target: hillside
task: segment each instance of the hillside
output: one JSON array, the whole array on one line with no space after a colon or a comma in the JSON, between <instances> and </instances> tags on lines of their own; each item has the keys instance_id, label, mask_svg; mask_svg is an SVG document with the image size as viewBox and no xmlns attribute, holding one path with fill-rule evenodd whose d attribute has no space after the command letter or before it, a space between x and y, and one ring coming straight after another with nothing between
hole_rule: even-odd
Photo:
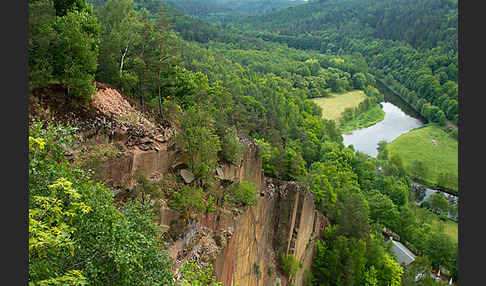
<instances>
[{"instance_id":1,"label":"hillside","mask_svg":"<svg viewBox=\"0 0 486 286\"><path fill-rule=\"evenodd\" d=\"M457 245L446 232L446 228L431 224L435 216L429 208L416 206L411 181L394 158L372 157L345 146L336 121L322 118L323 109L308 99L355 91L363 100L354 111L344 112L351 118L383 98L376 88L377 67L390 59L387 41L377 43L386 55L381 59L372 49L363 54L350 50L324 53L266 40L267 32L250 36L255 30L238 30L238 24L211 25L169 6L159 8L157 0L118 0L96 1L58 1L30 0L29 5L29 219L29 283L36 285L240 285L369 285L417 284L414 279L419 272L445 267L457 282ZM415 252L421 269L400 265L386 238L391 235ZM442 119L441 113L427 102L421 102L422 111L432 120ZM425 97L434 98L428 81L419 81ZM426 65L434 65L435 53ZM434 77L437 70L424 73Z\"/></svg>"},{"instance_id":2,"label":"hillside","mask_svg":"<svg viewBox=\"0 0 486 286\"><path fill-rule=\"evenodd\" d=\"M241 20L241 24L260 30L279 33L283 36L309 35L314 36L329 36L334 32L338 32L341 39L352 37L360 38L371 37L387 40L394 40L403 41L418 49L428 49L438 46L444 46L457 52L458 5L456 0L430 0L424 1L414 0L410 1L406 0L371 1L351 0L329 0L327 1L312 1L306 4L261 15L252 16Z\"/></svg>"},{"instance_id":3,"label":"hillside","mask_svg":"<svg viewBox=\"0 0 486 286\"><path fill-rule=\"evenodd\" d=\"M457 38L457 1L439 0L415 1L389 0L376 2L372 1L347 0L345 1L317 1L261 15L251 16L238 22L234 30L269 41L284 43L291 47L307 50L315 50L328 54L345 54L360 53L366 60L373 74L396 92L415 109L430 121L442 124L448 119L457 123L458 117L458 104L457 75L458 69ZM434 114L422 110L425 104L434 109Z\"/></svg>"},{"instance_id":4,"label":"hillside","mask_svg":"<svg viewBox=\"0 0 486 286\"><path fill-rule=\"evenodd\" d=\"M305 3L308 1L304 0L205 0L201 1L189 0L181 0L177 1L171 0L164 0L169 4L180 10L185 12L192 16L211 21L216 21L221 20L226 21L229 19L233 19L244 16L263 13L268 11L277 10Z\"/></svg>"}]
</instances>

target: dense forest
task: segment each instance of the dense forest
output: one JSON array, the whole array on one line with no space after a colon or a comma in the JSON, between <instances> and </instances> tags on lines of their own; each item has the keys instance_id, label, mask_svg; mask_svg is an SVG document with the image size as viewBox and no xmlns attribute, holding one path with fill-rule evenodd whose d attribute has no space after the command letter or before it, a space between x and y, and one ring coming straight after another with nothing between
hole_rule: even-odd
<instances>
[{"instance_id":1,"label":"dense forest","mask_svg":"<svg viewBox=\"0 0 486 286\"><path fill-rule=\"evenodd\" d=\"M446 118L457 123L458 116L457 85L458 62L457 43L458 8L457 1L439 0L417 1L382 1L378 2L353 0L345 1L315 1L311 3L262 15L253 16L240 21L237 29L266 40L280 42L299 49L311 49L332 54L341 54L360 53L366 60L373 74L388 85L430 121L442 123Z\"/></svg>"},{"instance_id":2,"label":"dense forest","mask_svg":"<svg viewBox=\"0 0 486 286\"><path fill-rule=\"evenodd\" d=\"M161 117L176 113L182 133L176 138L176 146L188 154L190 168L195 176L195 185L167 195L171 207L183 213L201 213L219 206L210 192L211 180L218 160L241 161L241 146L236 133L246 134L258 142L265 176L299 182L314 194L316 206L332 223L316 249L312 270L308 275L308 285L435 285L431 278L415 282L416 274L445 266L457 282L457 242L432 226L433 221L445 218L450 206L438 195L425 208L417 205L400 157L388 157L385 151L376 159L343 145L340 129L334 121L322 119L322 109L307 99L356 89L363 90L368 98L379 98L376 80L383 81L430 121L444 125L446 120L458 121L457 58L457 2L436 0L416 1L389 0L385 1L314 1L296 6L290 1L244 1L237 7L230 1L176 1L175 8L156 1L130 0L85 1L29 0L29 87L31 92L50 85L61 85L65 90L65 100L74 106L87 105L96 89L92 81L110 84L127 96L159 112ZM175 277L170 271L171 261L158 237L160 230L151 223L153 207L144 200L135 199L121 206L113 204L108 188L99 183L87 169L71 167L62 154L61 144L75 144L75 130L67 126L55 126L33 121L29 129L29 281L34 285L176 285ZM402 269L382 234L383 226L395 232L418 257L413 267ZM238 205L253 205L257 200L255 190L244 184L229 193L229 200ZM186 13L203 18L218 13L228 13L229 5L238 11L235 21L209 24ZM211 273L203 270L196 273L198 285L212 285ZM188 263L186 275L194 275ZM245 17L239 16L264 12L269 13Z\"/></svg>"},{"instance_id":3,"label":"dense forest","mask_svg":"<svg viewBox=\"0 0 486 286\"><path fill-rule=\"evenodd\" d=\"M176 28L184 39L202 42L213 41L237 43L259 49L253 42L256 38L285 44L293 48L318 51L330 55L360 54L369 65L370 72L396 92L417 111L430 121L442 124L447 120L458 123L458 93L457 76L458 70L457 37L457 1L436 0L422 1L389 1L377 2L353 0L345 1L317 1L264 14L252 16L220 25L220 29L177 13L174 19Z\"/></svg>"},{"instance_id":4,"label":"dense forest","mask_svg":"<svg viewBox=\"0 0 486 286\"><path fill-rule=\"evenodd\" d=\"M165 2L192 16L212 22L225 22L234 20L248 15L261 13L269 11L276 10L293 6L307 2L304 0L210 0L206 1L184 0L174 1L176 0L165 0Z\"/></svg>"}]
</instances>

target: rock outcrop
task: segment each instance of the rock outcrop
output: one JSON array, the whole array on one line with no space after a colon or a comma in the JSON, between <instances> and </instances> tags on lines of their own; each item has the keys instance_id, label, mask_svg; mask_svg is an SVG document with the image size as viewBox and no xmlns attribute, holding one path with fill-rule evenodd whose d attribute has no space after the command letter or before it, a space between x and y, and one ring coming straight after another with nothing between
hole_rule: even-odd
<instances>
[{"instance_id":1,"label":"rock outcrop","mask_svg":"<svg viewBox=\"0 0 486 286\"><path fill-rule=\"evenodd\" d=\"M252 182L260 193L260 198L256 205L244 208L217 208L216 212L204 214L194 218L188 223L182 223L180 215L165 204L161 206L156 222L170 232L177 233L176 237L169 249L170 256L176 259L175 273L185 259L193 259L204 265L213 265L217 281L222 281L224 286L267 285L288 285L288 279L279 267L282 254L291 254L301 263L302 267L290 282L297 286L304 285L306 270L310 269L315 243L329 223L326 218L315 209L313 196L297 183L265 178L262 168L262 160L258 155L258 144L248 137L240 134L239 139L246 147L240 164L221 163L214 175L217 183L213 186L221 197L226 187L232 183L246 181ZM183 178L187 184L192 183L193 175L186 168L184 160L178 152L171 147L170 139L176 134L176 129L167 124L158 124L156 120L149 120L126 101L114 90L105 87L104 92L97 93L95 100L95 109L90 116L80 116L74 113L64 114L69 123L79 128L86 144L96 150L98 146L113 144L118 146L116 154L101 162L97 170L99 178L112 187L122 189L119 193L126 195L134 182L133 176L136 170L142 171L146 177L154 181L159 181L170 172ZM74 162L86 155L83 148L76 150L67 150L68 155Z\"/></svg>"},{"instance_id":2,"label":"rock outcrop","mask_svg":"<svg viewBox=\"0 0 486 286\"><path fill-rule=\"evenodd\" d=\"M281 286L286 285L287 278L279 271L280 258L282 253L293 255L303 266L291 282L295 285L304 285L305 277L305 270L310 269L315 241L321 234L327 223L326 218L317 212L314 207L314 201L311 194L304 191L302 187L295 183L266 178L264 194L257 205L247 208L244 213L233 219L232 227L235 231L227 245L216 259L214 266L218 282L222 281L224 285L275 285L279 281Z\"/></svg>"}]
</instances>

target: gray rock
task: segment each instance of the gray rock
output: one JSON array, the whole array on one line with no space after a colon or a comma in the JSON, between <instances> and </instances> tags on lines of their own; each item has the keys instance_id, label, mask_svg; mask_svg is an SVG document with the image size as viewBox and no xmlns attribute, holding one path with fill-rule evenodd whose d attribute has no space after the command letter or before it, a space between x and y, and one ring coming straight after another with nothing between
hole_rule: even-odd
<instances>
[{"instance_id":1,"label":"gray rock","mask_svg":"<svg viewBox=\"0 0 486 286\"><path fill-rule=\"evenodd\" d=\"M180 172L180 174L186 183L189 184L193 181L194 181L195 178L193 173L186 169L182 169Z\"/></svg>"}]
</instances>

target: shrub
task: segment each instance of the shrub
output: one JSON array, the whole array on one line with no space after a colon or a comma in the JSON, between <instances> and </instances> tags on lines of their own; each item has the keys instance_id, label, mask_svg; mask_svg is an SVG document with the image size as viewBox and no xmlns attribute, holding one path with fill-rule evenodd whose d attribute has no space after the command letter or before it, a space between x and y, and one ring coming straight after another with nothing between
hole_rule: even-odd
<instances>
[{"instance_id":1,"label":"shrub","mask_svg":"<svg viewBox=\"0 0 486 286\"><path fill-rule=\"evenodd\" d=\"M183 186L182 190L171 193L171 198L168 202L169 207L180 212L184 217L188 218L190 214L195 213L202 213L206 208L204 197L205 196L201 188L197 187L187 186Z\"/></svg>"},{"instance_id":2,"label":"shrub","mask_svg":"<svg viewBox=\"0 0 486 286\"><path fill-rule=\"evenodd\" d=\"M213 126L214 120L207 112L192 107L185 112L181 119L180 126L181 130L176 137L176 145L185 153L189 156L189 160L188 164L196 178L202 185L208 183L211 176L215 170L217 163L217 153L221 150L218 136L215 133L215 129Z\"/></svg>"},{"instance_id":3,"label":"shrub","mask_svg":"<svg viewBox=\"0 0 486 286\"><path fill-rule=\"evenodd\" d=\"M239 165L242 159L243 151L243 147L240 143L237 135L236 128L232 127L228 128L222 138L222 155L225 160L234 164Z\"/></svg>"},{"instance_id":4,"label":"shrub","mask_svg":"<svg viewBox=\"0 0 486 286\"><path fill-rule=\"evenodd\" d=\"M293 278L294 277L301 266L299 262L292 254L286 255L285 253L281 253L281 266L282 270L289 278Z\"/></svg>"},{"instance_id":5,"label":"shrub","mask_svg":"<svg viewBox=\"0 0 486 286\"><path fill-rule=\"evenodd\" d=\"M143 205L138 201L130 201L121 211L114 205L112 195L106 187L99 183L93 182L91 174L73 165L64 158L64 147L60 145L72 143L71 129L61 125L42 128L42 123L34 123L29 130L31 150L29 156L29 283L37 285L104 285L110 279L109 285L173 285L173 276L170 270L170 261L159 238L160 230L152 221L153 214L148 205Z\"/></svg>"},{"instance_id":6,"label":"shrub","mask_svg":"<svg viewBox=\"0 0 486 286\"><path fill-rule=\"evenodd\" d=\"M258 191L253 183L246 181L235 183L226 189L228 192L225 197L225 200L229 201L239 206L250 206L255 205L258 201Z\"/></svg>"},{"instance_id":7,"label":"shrub","mask_svg":"<svg viewBox=\"0 0 486 286\"><path fill-rule=\"evenodd\" d=\"M274 268L271 266L269 266L267 270L267 273L269 277L272 277L274 273Z\"/></svg>"},{"instance_id":8,"label":"shrub","mask_svg":"<svg viewBox=\"0 0 486 286\"><path fill-rule=\"evenodd\" d=\"M256 263L254 263L253 268L254 272L256 276L260 276L260 274L261 274L259 265Z\"/></svg>"},{"instance_id":9,"label":"shrub","mask_svg":"<svg viewBox=\"0 0 486 286\"><path fill-rule=\"evenodd\" d=\"M182 277L182 286L223 286L222 282L215 282L215 276L212 275L213 271L212 264L208 267L204 268L193 261L185 261L182 267L181 273Z\"/></svg>"},{"instance_id":10,"label":"shrub","mask_svg":"<svg viewBox=\"0 0 486 286\"><path fill-rule=\"evenodd\" d=\"M148 179L145 174L141 170L137 169L135 172L134 177L136 180L137 184L135 188L138 194L142 195L141 196L141 200L143 204L147 201L149 201L152 199L156 199L161 197L162 193L160 189L157 185L157 184Z\"/></svg>"}]
</instances>

